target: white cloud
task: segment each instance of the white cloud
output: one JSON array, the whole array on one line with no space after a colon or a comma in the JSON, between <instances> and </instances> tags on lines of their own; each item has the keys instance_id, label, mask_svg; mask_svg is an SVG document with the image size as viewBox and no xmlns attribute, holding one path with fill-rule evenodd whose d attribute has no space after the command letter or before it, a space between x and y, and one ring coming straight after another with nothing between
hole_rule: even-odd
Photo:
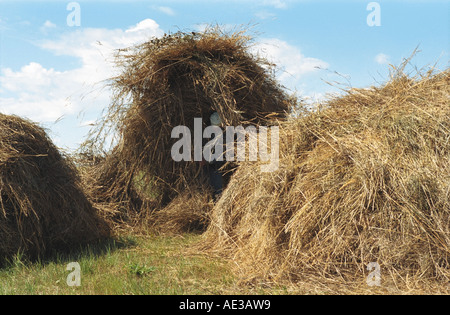
<instances>
[{"instance_id":1,"label":"white cloud","mask_svg":"<svg viewBox=\"0 0 450 315\"><path fill-rule=\"evenodd\" d=\"M268 6L272 6L278 9L286 9L287 7L287 1L279 0L266 0L262 1L262 4Z\"/></svg>"},{"instance_id":2,"label":"white cloud","mask_svg":"<svg viewBox=\"0 0 450 315\"><path fill-rule=\"evenodd\" d=\"M43 34L48 35L49 32L55 30L57 28L56 24L55 24L49 20L46 20L44 24L40 27L40 30Z\"/></svg>"},{"instance_id":3,"label":"white cloud","mask_svg":"<svg viewBox=\"0 0 450 315\"><path fill-rule=\"evenodd\" d=\"M295 47L279 39L273 38L264 40L254 46L252 50L255 53L265 58L271 62L277 65L277 67L281 69L281 73L278 74L278 78L282 84L291 89L295 89L298 85L299 81L306 75L313 73L321 69L326 69L330 66L326 62L316 58L308 57L302 54L299 48Z\"/></svg>"},{"instance_id":4,"label":"white cloud","mask_svg":"<svg viewBox=\"0 0 450 315\"><path fill-rule=\"evenodd\" d=\"M151 19L145 19L137 24L136 26L132 27L125 31L127 33L149 33L149 35L157 36L160 35L161 31L158 24L153 20Z\"/></svg>"},{"instance_id":5,"label":"white cloud","mask_svg":"<svg viewBox=\"0 0 450 315\"><path fill-rule=\"evenodd\" d=\"M43 24L44 29L45 28L55 28L56 26L55 24L48 20Z\"/></svg>"},{"instance_id":6,"label":"white cloud","mask_svg":"<svg viewBox=\"0 0 450 315\"><path fill-rule=\"evenodd\" d=\"M390 56L389 56L385 54L381 53L377 55L374 60L379 64L382 65L386 65L390 63Z\"/></svg>"},{"instance_id":7,"label":"white cloud","mask_svg":"<svg viewBox=\"0 0 450 315\"><path fill-rule=\"evenodd\" d=\"M154 9L159 11L167 15L171 16L175 16L176 14L176 13L172 8L165 6L159 6L157 7L153 7Z\"/></svg>"},{"instance_id":8,"label":"white cloud","mask_svg":"<svg viewBox=\"0 0 450 315\"><path fill-rule=\"evenodd\" d=\"M59 38L38 42L39 47L58 56L71 56L81 60L81 66L72 70L58 71L52 68L48 69L37 62L31 62L16 71L9 68L2 68L0 74L0 112L22 116L41 123L53 122L62 116L71 118L71 125L67 125L63 131L68 134L75 132L78 127L86 125L86 121L82 122L75 118L78 114L95 111L98 117L98 111L108 106L110 94L104 87L104 81L114 76L115 70L113 62L113 55L116 49L128 47L163 35L164 33L155 21L147 19L125 30L119 29L114 30L93 28L86 28L63 34ZM96 119L90 115L86 115L86 120ZM47 27L52 27L53 23L48 20Z\"/></svg>"},{"instance_id":9,"label":"white cloud","mask_svg":"<svg viewBox=\"0 0 450 315\"><path fill-rule=\"evenodd\" d=\"M32 62L27 65L22 67L19 71L15 72L8 68L1 71L0 82L3 92L8 92L9 97L0 97L0 111L7 114L14 114L31 118L38 121L49 121L54 120L63 115L73 113L73 105L66 101L70 91L70 87L65 79L65 73L56 71L53 69L46 69L37 63Z\"/></svg>"},{"instance_id":10,"label":"white cloud","mask_svg":"<svg viewBox=\"0 0 450 315\"><path fill-rule=\"evenodd\" d=\"M146 19L126 29L80 28L50 40L44 40L37 43L40 48L57 56L70 56L78 59L82 65L74 69L62 71L52 68L48 68L36 62L30 62L16 71L6 67L0 70L0 112L22 116L48 125L63 117L62 121L51 127L53 132L58 133L52 135L58 145L67 145L74 149L77 145L76 141L81 142L87 129L99 115L101 111L109 105L111 95L103 81L116 75L113 60L113 54L117 48L129 47L135 44L147 41L153 37L161 37L165 33L154 20ZM327 63L318 59L304 56L298 48L278 39L265 39L253 47L253 52L263 55L279 66L283 70L278 77L282 84L294 90L305 76L315 72L318 67L323 68L329 67Z\"/></svg>"}]
</instances>

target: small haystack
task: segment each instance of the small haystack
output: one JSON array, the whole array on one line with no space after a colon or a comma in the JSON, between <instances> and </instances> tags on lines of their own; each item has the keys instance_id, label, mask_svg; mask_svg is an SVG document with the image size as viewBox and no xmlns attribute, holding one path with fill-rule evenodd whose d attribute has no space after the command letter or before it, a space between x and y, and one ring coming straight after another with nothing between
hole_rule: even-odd
<instances>
[{"instance_id":1,"label":"small haystack","mask_svg":"<svg viewBox=\"0 0 450 315\"><path fill-rule=\"evenodd\" d=\"M410 288L432 279L444 293L450 277L450 70L442 73L411 78L400 73L384 86L377 88L349 90L345 96L333 99L320 110L285 123L280 128L280 168L272 173L261 173L258 163L243 164L237 170L223 196L212 211L212 221L204 236L209 248L228 253L240 268L244 279L262 278L266 280L288 279L298 281L309 279L334 279L330 283L339 283L343 280L367 286L368 264L375 262L381 266L382 286L394 279L396 287Z\"/></svg>"},{"instance_id":2,"label":"small haystack","mask_svg":"<svg viewBox=\"0 0 450 315\"><path fill-rule=\"evenodd\" d=\"M171 148L178 141L170 137L175 126L186 126L194 133L194 118L203 118L203 128L208 125L211 112L218 112L226 126L270 124L273 119L284 117L290 109L291 99L276 82L267 62L248 53L250 38L241 33L223 34L216 30L209 30L202 33L177 33L153 40L138 46L118 51L118 65L124 72L113 80L112 86L116 94L107 114L93 133L86 145L88 151L101 152L104 145L102 141L112 134L118 134L118 144L104 160L90 169L87 182L90 187L93 200L98 203L111 205L116 211L109 213L113 221L130 219L130 213L139 213L143 209L161 209L181 194L192 195L192 187L204 187L205 183L200 162L175 162L171 156ZM183 201L179 206L186 207L183 196ZM183 208L183 213L188 214L188 210ZM189 186L190 192L183 194ZM210 195L207 190L203 194Z\"/></svg>"},{"instance_id":3,"label":"small haystack","mask_svg":"<svg viewBox=\"0 0 450 315\"><path fill-rule=\"evenodd\" d=\"M98 218L95 210L87 199L80 186L80 180L74 165L67 158L62 156L51 142L44 130L31 122L17 117L0 114L0 263L11 259L14 255L19 254L30 259L41 258L54 250L66 250L74 246L97 240L108 235L108 227Z\"/></svg>"}]
</instances>

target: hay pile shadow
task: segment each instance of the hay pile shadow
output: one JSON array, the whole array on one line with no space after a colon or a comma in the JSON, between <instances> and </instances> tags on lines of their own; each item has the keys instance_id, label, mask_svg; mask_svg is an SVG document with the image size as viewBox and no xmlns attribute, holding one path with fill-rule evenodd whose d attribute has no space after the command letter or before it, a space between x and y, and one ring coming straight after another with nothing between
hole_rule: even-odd
<instances>
[{"instance_id":1,"label":"hay pile shadow","mask_svg":"<svg viewBox=\"0 0 450 315\"><path fill-rule=\"evenodd\" d=\"M223 34L217 29L210 29L202 33L176 33L119 51L117 55L117 65L122 71L121 75L113 79L111 86L116 94L106 114L92 133L82 149L86 153L103 156L100 162L89 166L85 178L91 192L92 200L103 207L108 218L114 223L124 223L142 220L142 216L150 213L155 209L160 210L171 203L169 213L174 213L175 203L184 200L178 206L186 216L187 223L193 220L184 197L194 194L194 188L206 195L211 195L204 179L202 166L197 162L175 162L171 155L171 148L178 140L170 137L175 126L186 126L194 134L194 118L203 118L203 128L207 126L211 113L217 110L226 126L272 124L273 120L285 117L293 101L276 82L269 63L247 52L252 40L242 32ZM105 153L105 139L110 139L112 135L118 135L113 151ZM191 209L195 218L198 214L196 209ZM203 222L196 222L202 227Z\"/></svg>"},{"instance_id":2,"label":"hay pile shadow","mask_svg":"<svg viewBox=\"0 0 450 315\"><path fill-rule=\"evenodd\" d=\"M385 86L350 90L343 96L332 99L315 112L306 112L297 119L284 123L280 129L280 168L274 173L260 173L258 163L245 163L238 168L223 196L213 210L210 224L200 248L224 253L233 258L244 280L261 279L268 281L290 280L295 281L313 275L336 282L342 280L365 284L368 275L367 264L377 262L381 267L383 285L395 280L394 287L412 288L430 280L442 285L437 289L444 292L450 280L450 104L450 70L435 75L430 72L412 77L404 75L401 67Z\"/></svg>"},{"instance_id":3,"label":"hay pile shadow","mask_svg":"<svg viewBox=\"0 0 450 315\"><path fill-rule=\"evenodd\" d=\"M98 240L109 236L109 228L98 216L96 211L86 197L80 185L80 179L74 164L66 157L62 156L46 134L44 130L31 122L17 117L0 114L0 262L4 263L18 254L27 259L35 259L44 257L51 252L62 250L67 250L71 247Z\"/></svg>"}]
</instances>

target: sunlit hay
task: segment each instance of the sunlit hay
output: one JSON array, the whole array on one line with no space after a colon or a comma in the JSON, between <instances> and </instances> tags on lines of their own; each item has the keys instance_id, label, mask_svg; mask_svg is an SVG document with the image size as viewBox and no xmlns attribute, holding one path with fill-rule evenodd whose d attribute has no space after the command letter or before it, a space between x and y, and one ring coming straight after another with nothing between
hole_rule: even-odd
<instances>
[{"instance_id":1,"label":"sunlit hay","mask_svg":"<svg viewBox=\"0 0 450 315\"><path fill-rule=\"evenodd\" d=\"M201 247L225 253L235 261L243 281L258 279L269 281L289 280L295 282L319 277L335 284L355 283L367 288L368 264L374 262L380 264L383 286L390 284L393 288L445 291L450 279L450 216L449 196L450 190L450 70L437 74L428 73L411 78L399 71L385 86L350 90L343 96L332 99L316 112L305 114L280 126L280 165L278 170L271 173L260 173L259 163L246 163L238 168L223 196L212 211L210 224Z\"/></svg>"},{"instance_id":2,"label":"sunlit hay","mask_svg":"<svg viewBox=\"0 0 450 315\"><path fill-rule=\"evenodd\" d=\"M98 216L96 211L87 199L80 185L80 180L74 164L66 157L61 155L46 134L44 130L31 122L17 117L0 114L0 262L5 262L12 259L15 255L31 259L41 258L56 251L64 250L101 239L109 235L109 228Z\"/></svg>"},{"instance_id":3,"label":"sunlit hay","mask_svg":"<svg viewBox=\"0 0 450 315\"><path fill-rule=\"evenodd\" d=\"M224 34L218 29L210 29L200 33L176 33L118 52L117 65L123 73L112 81L115 97L105 116L91 135L83 149L88 152L106 152L104 140L114 134L118 135L117 144L101 163L92 169L89 178L93 180L89 184L92 198L98 203L115 207L121 202L124 213L137 213L163 208L188 187L200 187L204 176L203 167L200 162L191 161L175 162L171 155L172 146L179 140L171 137L174 126L187 126L194 135L194 118L202 118L204 129L209 123L209 117L214 110L220 113L224 126L253 125L270 125L275 120L284 118L294 102L275 81L271 64L247 52L252 40L243 32Z\"/></svg>"}]
</instances>

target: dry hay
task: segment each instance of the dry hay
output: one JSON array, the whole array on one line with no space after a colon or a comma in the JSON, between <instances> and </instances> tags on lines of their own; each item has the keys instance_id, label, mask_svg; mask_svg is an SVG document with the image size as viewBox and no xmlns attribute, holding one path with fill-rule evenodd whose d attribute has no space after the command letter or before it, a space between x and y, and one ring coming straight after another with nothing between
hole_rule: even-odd
<instances>
[{"instance_id":1,"label":"dry hay","mask_svg":"<svg viewBox=\"0 0 450 315\"><path fill-rule=\"evenodd\" d=\"M211 199L208 185L203 185L199 187L192 187L188 188L175 198L162 210L155 212L152 222L152 230L164 234L179 235L179 234L205 231L209 223L209 215L214 204Z\"/></svg>"},{"instance_id":2,"label":"dry hay","mask_svg":"<svg viewBox=\"0 0 450 315\"><path fill-rule=\"evenodd\" d=\"M318 279L339 285L351 283L369 288L366 283L368 263L377 262L381 267L381 284L384 288L389 283L406 291L433 283L437 292L446 292L450 278L450 118L450 71L413 77L405 75L400 69L385 86L350 90L343 96L332 99L315 112L306 112L298 118L283 124L280 129L281 144L279 170L272 173L260 173L258 163L247 163L239 167L222 197L212 211L210 224L201 247L224 253L234 259L244 281L259 279L267 281Z\"/></svg>"},{"instance_id":3,"label":"dry hay","mask_svg":"<svg viewBox=\"0 0 450 315\"><path fill-rule=\"evenodd\" d=\"M109 228L98 218L95 210L89 202L80 186L80 180L74 164L65 157L61 155L46 134L44 130L31 122L17 117L0 114L0 263L11 259L18 254L30 259L42 258L51 252L58 250L66 250L71 247L97 240L108 236Z\"/></svg>"},{"instance_id":4,"label":"dry hay","mask_svg":"<svg viewBox=\"0 0 450 315\"><path fill-rule=\"evenodd\" d=\"M149 209L160 209L167 205L188 187L202 187L202 168L199 162L175 162L171 156L171 148L177 140L170 137L175 126L187 126L193 133L194 127L194 118L203 118L203 128L209 123L209 115L217 110L226 126L269 124L273 119L284 117L289 110L293 101L276 82L269 63L249 53L250 38L242 32L223 34L217 29L211 29L201 33L178 33L165 36L128 49L120 50L117 56L117 65L122 71L121 75L113 79L111 85L116 94L106 114L92 133L83 149L91 154L105 155L105 159L90 168L86 178L93 201L113 210L107 214L113 222L127 222ZM104 139L111 138L112 134L118 134L117 145L106 156ZM180 208L186 215L189 210Z\"/></svg>"}]
</instances>

